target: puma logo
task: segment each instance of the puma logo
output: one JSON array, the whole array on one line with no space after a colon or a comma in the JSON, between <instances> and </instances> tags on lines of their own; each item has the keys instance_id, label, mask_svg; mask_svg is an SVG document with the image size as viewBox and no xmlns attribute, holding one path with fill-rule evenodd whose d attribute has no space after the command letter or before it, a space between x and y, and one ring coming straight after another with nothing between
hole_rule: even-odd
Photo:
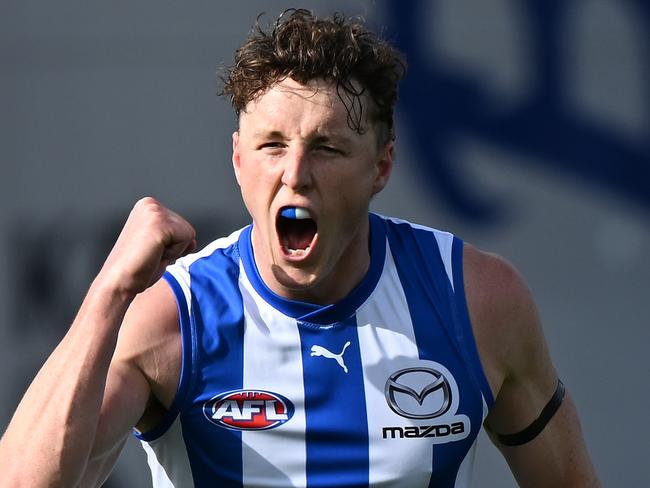
<instances>
[{"instance_id":1,"label":"puma logo","mask_svg":"<svg viewBox=\"0 0 650 488\"><path fill-rule=\"evenodd\" d=\"M338 354L333 353L321 346L317 345L313 345L311 349L311 356L322 356L326 358L334 359L344 371L346 373L348 373L348 369L343 360L343 355L345 351L350 345L350 341L347 341L343 347L342 351Z\"/></svg>"}]
</instances>

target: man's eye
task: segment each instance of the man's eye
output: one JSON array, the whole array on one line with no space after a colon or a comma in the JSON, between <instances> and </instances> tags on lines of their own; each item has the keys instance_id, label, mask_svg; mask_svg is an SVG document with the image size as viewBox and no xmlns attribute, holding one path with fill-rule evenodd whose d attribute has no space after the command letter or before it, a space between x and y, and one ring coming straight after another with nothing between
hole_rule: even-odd
<instances>
[{"instance_id":1,"label":"man's eye","mask_svg":"<svg viewBox=\"0 0 650 488\"><path fill-rule=\"evenodd\" d=\"M280 149L284 147L284 144L283 144L279 142L268 142L261 144L258 149L268 149L272 150L276 149Z\"/></svg>"},{"instance_id":2,"label":"man's eye","mask_svg":"<svg viewBox=\"0 0 650 488\"><path fill-rule=\"evenodd\" d=\"M341 152L339 149L331 146L321 145L322 146L318 146L318 150L334 154L340 154Z\"/></svg>"}]
</instances>

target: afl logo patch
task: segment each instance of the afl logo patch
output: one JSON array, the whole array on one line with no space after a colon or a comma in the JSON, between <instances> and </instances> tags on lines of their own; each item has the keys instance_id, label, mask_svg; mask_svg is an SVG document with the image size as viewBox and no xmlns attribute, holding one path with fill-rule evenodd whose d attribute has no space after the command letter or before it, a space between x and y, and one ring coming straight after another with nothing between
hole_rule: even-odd
<instances>
[{"instance_id":1,"label":"afl logo patch","mask_svg":"<svg viewBox=\"0 0 650 488\"><path fill-rule=\"evenodd\" d=\"M203 413L209 421L218 426L234 430L265 430L277 427L287 422L293 415L295 408L291 401L285 397L276 393L262 390L253 390L243 389L222 393L208 401L203 405Z\"/></svg>"}]
</instances>

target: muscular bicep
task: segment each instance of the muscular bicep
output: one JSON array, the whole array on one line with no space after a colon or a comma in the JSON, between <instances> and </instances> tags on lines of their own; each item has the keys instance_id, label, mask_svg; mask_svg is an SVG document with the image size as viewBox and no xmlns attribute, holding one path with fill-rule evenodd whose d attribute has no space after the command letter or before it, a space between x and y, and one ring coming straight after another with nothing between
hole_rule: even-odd
<instances>
[{"instance_id":1,"label":"muscular bicep","mask_svg":"<svg viewBox=\"0 0 650 488\"><path fill-rule=\"evenodd\" d=\"M117 347L109 371L95 441L82 486L99 486L109 474L123 446L134 427L150 427L156 422L165 406L169 406L175 394L180 368L180 338L178 332L178 314L175 300L167 283L162 280L137 298L126 315L119 335Z\"/></svg>"},{"instance_id":2,"label":"muscular bicep","mask_svg":"<svg viewBox=\"0 0 650 488\"><path fill-rule=\"evenodd\" d=\"M136 424L144 412L150 397L150 390L148 382L140 370L123 363L113 363L111 367L107 381L95 441L81 486L100 486L110 473L132 429Z\"/></svg>"},{"instance_id":3,"label":"muscular bicep","mask_svg":"<svg viewBox=\"0 0 650 488\"><path fill-rule=\"evenodd\" d=\"M495 354L501 374L501 382L495 398L495 403L486 421L487 426L494 432L503 433L515 433L524 430L538 417L556 389L558 378L543 333L538 312L530 292L521 278L508 264L504 263L505 268L496 279L503 281L500 285L502 296L496 297L500 302L495 311L496 316L489 319L498 322L491 325L498 333L498 350Z\"/></svg>"},{"instance_id":4,"label":"muscular bicep","mask_svg":"<svg viewBox=\"0 0 650 488\"><path fill-rule=\"evenodd\" d=\"M497 434L516 434L523 431L536 421L553 396L558 384L558 375L554 367L544 336L537 309L530 291L517 271L508 263L499 257L483 253L467 245L464 256L466 289L471 318L480 354L496 399L485 422L491 438L504 455L520 485L526 487L559 486L598 486L583 440L578 417L571 396L567 393L559 408L534 438L520 445L506 446L499 441Z\"/></svg>"}]
</instances>

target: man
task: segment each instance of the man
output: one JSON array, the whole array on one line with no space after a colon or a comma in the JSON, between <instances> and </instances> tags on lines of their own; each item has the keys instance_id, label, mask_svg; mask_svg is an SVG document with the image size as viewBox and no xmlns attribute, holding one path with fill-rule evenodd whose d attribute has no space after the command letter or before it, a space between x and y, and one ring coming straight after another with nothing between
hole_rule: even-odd
<instances>
[{"instance_id":1,"label":"man","mask_svg":"<svg viewBox=\"0 0 650 488\"><path fill-rule=\"evenodd\" d=\"M133 426L147 451L155 486L468 486L475 441L483 421L522 486L599 486L582 439L576 412L551 363L531 296L518 274L501 258L483 253L450 234L369 213L369 201L388 184L393 162L393 109L403 65L397 52L359 25L339 18L319 19L299 9L285 14L270 33L258 31L241 47L224 84L239 116L239 128L233 135L233 167L253 224L192 254L197 244L191 224L150 197L137 202L102 270L95 279L71 328L33 381L1 441L0 462L2 486L98 486L106 478ZM53 405L42 409L43 398Z\"/></svg>"}]
</instances>

